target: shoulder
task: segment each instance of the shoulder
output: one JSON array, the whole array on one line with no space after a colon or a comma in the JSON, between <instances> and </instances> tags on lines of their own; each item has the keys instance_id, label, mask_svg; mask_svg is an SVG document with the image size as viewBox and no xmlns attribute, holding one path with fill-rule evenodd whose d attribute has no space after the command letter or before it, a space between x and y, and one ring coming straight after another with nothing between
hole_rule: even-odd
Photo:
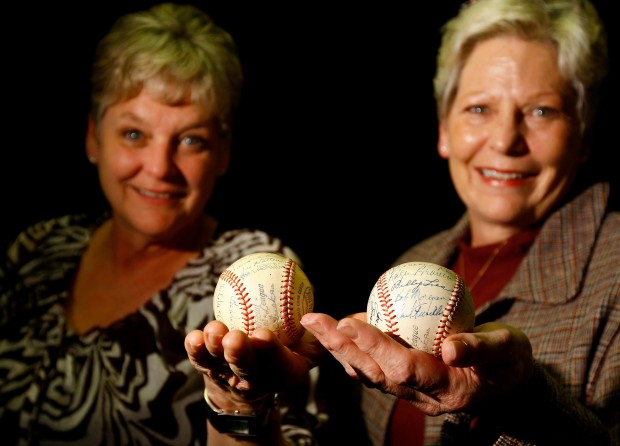
<instances>
[{"instance_id":1,"label":"shoulder","mask_svg":"<svg viewBox=\"0 0 620 446\"><path fill-rule=\"evenodd\" d=\"M17 240L24 237L35 240L44 238L54 233L60 233L65 232L74 228L88 227L93 220L84 214L72 214L40 220L23 229L18 235L16 239Z\"/></svg>"},{"instance_id":2,"label":"shoulder","mask_svg":"<svg viewBox=\"0 0 620 446\"><path fill-rule=\"evenodd\" d=\"M41 283L56 279L62 279L67 274L74 270L90 237L90 227L85 216L74 215L65 216L38 221L21 231L7 249L0 263L0 294L16 284L26 284L30 287L39 287Z\"/></svg>"},{"instance_id":3,"label":"shoulder","mask_svg":"<svg viewBox=\"0 0 620 446\"><path fill-rule=\"evenodd\" d=\"M620 211L611 211L606 213L601 226L601 235L607 237L608 237L616 243L620 242Z\"/></svg>"},{"instance_id":4,"label":"shoulder","mask_svg":"<svg viewBox=\"0 0 620 446\"><path fill-rule=\"evenodd\" d=\"M27 227L17 235L13 242L9 245L8 252L8 257L16 261L25 254L43 250L44 251L52 246L56 246L64 244L69 244L76 241L86 241L89 236L91 227L93 220L82 214L68 215L41 220Z\"/></svg>"},{"instance_id":5,"label":"shoulder","mask_svg":"<svg viewBox=\"0 0 620 446\"><path fill-rule=\"evenodd\" d=\"M559 218L553 220L551 236L556 235L561 236L562 246L568 251L562 255L567 258L583 256L589 271L598 269L607 270L615 273L610 275L617 281L620 276L617 275L617 266L620 262L620 211L611 205L610 196L610 185L606 183L598 183L582 193L566 206L566 211L561 210L558 214Z\"/></svg>"},{"instance_id":6,"label":"shoulder","mask_svg":"<svg viewBox=\"0 0 620 446\"><path fill-rule=\"evenodd\" d=\"M602 222L600 232L600 237L603 237L607 241L612 242L616 247L620 240L620 211L611 211L606 213Z\"/></svg>"},{"instance_id":7,"label":"shoulder","mask_svg":"<svg viewBox=\"0 0 620 446\"><path fill-rule=\"evenodd\" d=\"M601 271L605 272L609 280L608 284L615 283L616 291L620 291L620 275L617 274L620 261L620 212L608 212L603 219L596 238L596 242L591 257L589 270L597 268Z\"/></svg>"},{"instance_id":8,"label":"shoulder","mask_svg":"<svg viewBox=\"0 0 620 446\"><path fill-rule=\"evenodd\" d=\"M47 261L54 262L62 258L79 256L89 240L92 229L97 220L91 218L85 215L77 214L75 215L67 215L41 220L27 227L17 235L13 241L9 244L5 252L3 268L10 269L12 265L16 267L34 262L41 264Z\"/></svg>"}]
</instances>

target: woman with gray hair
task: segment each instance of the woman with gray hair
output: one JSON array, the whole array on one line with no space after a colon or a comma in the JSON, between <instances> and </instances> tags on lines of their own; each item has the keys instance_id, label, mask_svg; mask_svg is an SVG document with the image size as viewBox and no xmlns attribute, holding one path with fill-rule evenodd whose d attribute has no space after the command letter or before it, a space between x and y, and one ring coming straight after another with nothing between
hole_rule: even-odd
<instances>
[{"instance_id":1,"label":"woman with gray hair","mask_svg":"<svg viewBox=\"0 0 620 446\"><path fill-rule=\"evenodd\" d=\"M439 126L437 148L440 157L446 160L452 181L466 211L452 227L416 244L397 258L393 265L414 261L432 262L451 268L465 280L475 300L476 326L471 333L457 333L443 340L441 359L405 346L368 323L364 312L338 321L319 313L305 315L302 322L360 384L362 416L371 445L425 444L492 445L620 444L620 213L610 207L610 184L600 179L589 164L600 89L607 70L606 32L593 5L585 0L478 0L465 5L443 28L434 84ZM338 427L337 413L331 421Z\"/></svg>"}]
</instances>

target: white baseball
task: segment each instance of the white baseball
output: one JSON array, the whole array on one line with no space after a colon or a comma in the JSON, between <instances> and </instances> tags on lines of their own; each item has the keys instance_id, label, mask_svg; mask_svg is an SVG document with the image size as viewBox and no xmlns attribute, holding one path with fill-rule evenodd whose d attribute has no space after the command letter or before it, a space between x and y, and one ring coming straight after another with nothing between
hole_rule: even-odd
<instances>
[{"instance_id":1,"label":"white baseball","mask_svg":"<svg viewBox=\"0 0 620 446\"><path fill-rule=\"evenodd\" d=\"M470 292L462 278L448 268L430 262L410 262L398 265L388 270L381 275L371 291L367 307L367 321L383 331L403 340L411 347L430 353L440 358L442 341L449 335L461 332L471 332L474 326L475 318L474 303Z\"/></svg>"},{"instance_id":2,"label":"white baseball","mask_svg":"<svg viewBox=\"0 0 620 446\"><path fill-rule=\"evenodd\" d=\"M303 335L305 329L299 322L303 315L313 310L314 298L312 286L304 272L294 260L275 253L253 253L239 259L230 265L220 276L214 292L214 311L216 319L225 323L230 330L237 329L251 335L258 328L266 328L274 331L284 345L291 345Z\"/></svg>"}]
</instances>

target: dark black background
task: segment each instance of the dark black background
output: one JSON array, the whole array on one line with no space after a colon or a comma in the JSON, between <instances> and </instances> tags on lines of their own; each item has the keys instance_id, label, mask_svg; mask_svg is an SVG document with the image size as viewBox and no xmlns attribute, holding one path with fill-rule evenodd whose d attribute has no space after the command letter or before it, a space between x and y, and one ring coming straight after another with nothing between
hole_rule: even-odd
<instances>
[{"instance_id":1,"label":"dark black background","mask_svg":"<svg viewBox=\"0 0 620 446\"><path fill-rule=\"evenodd\" d=\"M195 1L237 40L246 80L233 137L233 161L228 174L218 184L210 210L227 225L257 227L283 238L303 258L306 273L316 288L316 309L337 315L365 309L367 297L377 278L403 250L421 239L452 224L463 210L451 186L446 166L436 153L436 118L431 86L441 23L456 13L461 1L409 2L333 2L299 1L275 2L207 0ZM20 2L5 8L3 34L4 129L0 154L1 242L6 244L27 224L64 213L98 210L103 204L94 169L86 160L83 144L88 103L89 76L94 46L119 14L151 6L155 1L113 0L86 2ZM596 4L608 27L612 72L606 88L597 147L604 171L613 177L619 146L612 131L613 110L617 104L618 34L611 12L611 2L597 0Z\"/></svg>"}]
</instances>

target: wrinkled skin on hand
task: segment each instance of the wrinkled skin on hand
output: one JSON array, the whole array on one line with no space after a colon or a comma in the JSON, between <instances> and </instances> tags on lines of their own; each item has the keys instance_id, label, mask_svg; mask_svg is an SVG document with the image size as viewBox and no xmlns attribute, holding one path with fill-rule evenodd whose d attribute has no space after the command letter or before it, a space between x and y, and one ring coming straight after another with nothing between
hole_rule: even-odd
<instances>
[{"instance_id":1,"label":"wrinkled skin on hand","mask_svg":"<svg viewBox=\"0 0 620 446\"><path fill-rule=\"evenodd\" d=\"M220 408L249 409L256 409L272 398L273 393L278 392L288 385L294 385L303 381L321 354L326 354L320 343L307 331L296 344L287 347L282 344L274 333L266 329L256 329L251 337L239 330L230 330L220 321L211 321L205 326L203 331L193 330L185 337L185 348L192 364L203 376L210 400Z\"/></svg>"},{"instance_id":2,"label":"wrinkled skin on hand","mask_svg":"<svg viewBox=\"0 0 620 446\"><path fill-rule=\"evenodd\" d=\"M432 416L474 408L486 400L503 395L529 379L533 372L533 361L531 345L524 333L514 327L494 322L475 327L473 333L461 333L449 336L442 344L442 358L406 346L366 322L366 313L359 313L338 321L325 314L310 313L303 316L301 322L342 365L349 376L359 380L369 387L373 387L407 400L426 414Z\"/></svg>"}]
</instances>

